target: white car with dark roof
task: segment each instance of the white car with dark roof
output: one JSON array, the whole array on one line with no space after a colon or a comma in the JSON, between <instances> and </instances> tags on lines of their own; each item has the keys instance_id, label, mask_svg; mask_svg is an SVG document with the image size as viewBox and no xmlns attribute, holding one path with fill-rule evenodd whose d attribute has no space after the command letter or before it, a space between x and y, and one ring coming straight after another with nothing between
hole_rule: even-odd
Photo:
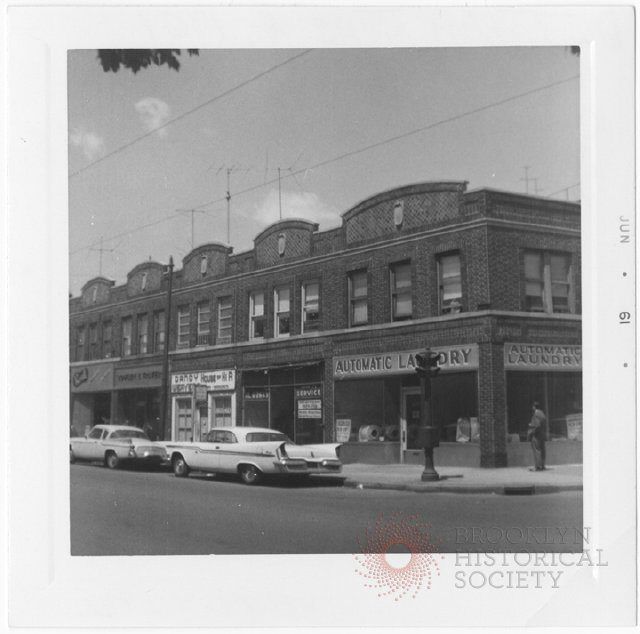
<instances>
[{"instance_id":1,"label":"white car with dark roof","mask_svg":"<svg viewBox=\"0 0 640 634\"><path fill-rule=\"evenodd\" d=\"M221 427L209 431L201 442L164 442L174 473L178 477L186 477L191 471L236 474L247 484L254 484L260 481L265 475L306 476L314 474L337 474L341 472L342 465L338 455L339 443L332 443L312 445L296 445L284 434L272 429L253 427Z\"/></svg>"}]
</instances>

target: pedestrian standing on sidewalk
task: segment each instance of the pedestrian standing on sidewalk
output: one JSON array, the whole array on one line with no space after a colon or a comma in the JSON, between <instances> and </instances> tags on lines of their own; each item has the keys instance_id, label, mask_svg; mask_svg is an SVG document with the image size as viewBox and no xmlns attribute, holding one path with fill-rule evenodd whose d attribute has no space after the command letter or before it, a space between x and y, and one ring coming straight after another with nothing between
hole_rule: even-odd
<instances>
[{"instance_id":1,"label":"pedestrian standing on sidewalk","mask_svg":"<svg viewBox=\"0 0 640 634\"><path fill-rule=\"evenodd\" d=\"M545 470L546 449L545 444L547 432L547 419L538 402L534 402L532 406L532 415L528 429L528 439L531 443L534 459L534 467L529 470L540 471Z\"/></svg>"}]
</instances>

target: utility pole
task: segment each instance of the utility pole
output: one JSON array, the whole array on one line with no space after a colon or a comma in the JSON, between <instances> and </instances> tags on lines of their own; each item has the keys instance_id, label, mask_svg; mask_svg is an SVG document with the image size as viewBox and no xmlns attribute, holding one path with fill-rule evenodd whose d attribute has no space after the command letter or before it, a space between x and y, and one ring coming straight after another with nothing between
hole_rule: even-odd
<instances>
[{"instance_id":1,"label":"utility pole","mask_svg":"<svg viewBox=\"0 0 640 634\"><path fill-rule=\"evenodd\" d=\"M170 256L166 274L168 278L167 293L166 300L165 337L163 354L162 375L161 412L161 428L159 431L163 440L169 440L171 435L171 427L169 399L170 398L169 381L169 353L172 300L172 283L174 264L172 255Z\"/></svg>"}]
</instances>

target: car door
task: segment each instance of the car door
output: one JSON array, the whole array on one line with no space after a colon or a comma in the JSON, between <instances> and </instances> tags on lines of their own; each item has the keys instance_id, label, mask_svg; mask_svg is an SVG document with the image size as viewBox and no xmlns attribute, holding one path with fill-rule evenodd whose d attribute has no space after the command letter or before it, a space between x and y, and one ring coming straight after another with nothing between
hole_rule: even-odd
<instances>
[{"instance_id":1,"label":"car door","mask_svg":"<svg viewBox=\"0 0 640 634\"><path fill-rule=\"evenodd\" d=\"M96 451L96 444L103 434L103 429L99 427L94 427L85 438L81 438L75 439L72 443L73 452L77 459L84 460L91 460L95 459Z\"/></svg>"},{"instance_id":2,"label":"car door","mask_svg":"<svg viewBox=\"0 0 640 634\"><path fill-rule=\"evenodd\" d=\"M237 454L238 442L236 436L233 432L226 430L224 431L219 431L220 439L220 444L216 443L216 450L218 450L218 469L222 472L230 472L235 473L237 470L237 466L239 459L238 452Z\"/></svg>"},{"instance_id":3,"label":"car door","mask_svg":"<svg viewBox=\"0 0 640 634\"><path fill-rule=\"evenodd\" d=\"M219 462L219 449L221 442L221 432L215 430L208 433L206 437L208 441L195 443L188 451L189 455L184 454L190 468L213 472L218 470Z\"/></svg>"},{"instance_id":4,"label":"car door","mask_svg":"<svg viewBox=\"0 0 640 634\"><path fill-rule=\"evenodd\" d=\"M99 437L95 439L94 443L90 445L91 459L94 460L102 460L104 457L104 441L108 435L109 431L103 428Z\"/></svg>"}]
</instances>

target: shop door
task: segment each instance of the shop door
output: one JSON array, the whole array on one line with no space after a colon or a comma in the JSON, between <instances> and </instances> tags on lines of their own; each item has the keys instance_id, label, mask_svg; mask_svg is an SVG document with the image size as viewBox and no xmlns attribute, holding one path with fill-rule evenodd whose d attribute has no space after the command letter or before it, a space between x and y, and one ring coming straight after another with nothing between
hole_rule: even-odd
<instances>
[{"instance_id":1,"label":"shop door","mask_svg":"<svg viewBox=\"0 0 640 634\"><path fill-rule=\"evenodd\" d=\"M404 461L404 451L408 449L418 449L417 443L418 431L420 424L420 403L421 395L420 388L404 388L402 391L401 414L400 429L401 452L400 450L401 461Z\"/></svg>"},{"instance_id":2,"label":"shop door","mask_svg":"<svg viewBox=\"0 0 640 634\"><path fill-rule=\"evenodd\" d=\"M176 441L193 441L192 402L191 398L176 398Z\"/></svg>"}]
</instances>

